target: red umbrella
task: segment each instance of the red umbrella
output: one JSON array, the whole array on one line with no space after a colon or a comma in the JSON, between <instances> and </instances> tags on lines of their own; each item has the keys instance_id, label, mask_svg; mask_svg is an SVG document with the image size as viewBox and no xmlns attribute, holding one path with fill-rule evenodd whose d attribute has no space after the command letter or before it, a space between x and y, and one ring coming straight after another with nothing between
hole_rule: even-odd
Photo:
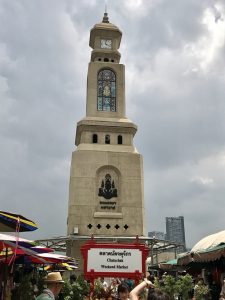
<instances>
[{"instance_id":1,"label":"red umbrella","mask_svg":"<svg viewBox=\"0 0 225 300\"><path fill-rule=\"evenodd\" d=\"M50 248L36 246L34 247L27 248L23 247L17 248L17 249L9 247L8 250L6 247L0 254L0 261L7 263L10 263L14 254L16 262L20 261L22 257L23 258L26 258L29 262L33 262L43 264L49 263L49 260L47 260L43 257L44 258L37 256L41 253L47 253L54 252L54 250ZM7 259L6 256L6 251L8 252L7 255Z\"/></svg>"},{"instance_id":2,"label":"red umbrella","mask_svg":"<svg viewBox=\"0 0 225 300\"><path fill-rule=\"evenodd\" d=\"M32 257L36 257L37 256L39 263L44 264L49 263L44 258L40 257L38 257L38 251L43 248L38 247L34 247L34 242L29 240L4 234L0 234L0 245L1 251L4 247L6 249L5 252L5 258L1 260L5 262L6 263L13 264L16 258L20 255L27 255ZM10 256L8 256L8 251L9 247L13 253L10 253Z\"/></svg>"},{"instance_id":3,"label":"red umbrella","mask_svg":"<svg viewBox=\"0 0 225 300\"><path fill-rule=\"evenodd\" d=\"M17 249L27 249L27 252L30 247L34 246L34 242L32 241L21 238L18 237L20 236L13 236L0 233L0 250L5 249L5 255L4 260L2 260L0 261L4 263L3 268L3 283L4 281L3 295L5 295L5 289L7 278L8 268L7 264L10 264L12 270L16 255ZM8 257L8 253L9 249L14 249L13 254Z\"/></svg>"}]
</instances>

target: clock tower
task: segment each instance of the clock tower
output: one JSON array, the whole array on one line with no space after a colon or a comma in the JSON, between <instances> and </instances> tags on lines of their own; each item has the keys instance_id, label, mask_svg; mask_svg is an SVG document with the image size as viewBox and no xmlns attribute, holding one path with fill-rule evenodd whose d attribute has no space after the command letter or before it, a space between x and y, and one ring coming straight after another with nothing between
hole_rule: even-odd
<instances>
[{"instance_id":1,"label":"clock tower","mask_svg":"<svg viewBox=\"0 0 225 300\"><path fill-rule=\"evenodd\" d=\"M92 49L87 79L86 115L77 125L75 144L77 147L72 156L70 176L68 222L68 235L117 237L118 236L129 237L138 235L143 237L144 233L143 167L142 158L134 146L133 139L138 127L126 117L125 108L125 66L119 62L121 56L119 50L122 34L118 27L109 22L107 14L105 12L102 22L97 24L91 29L89 45ZM77 258L82 269L82 261L80 251L81 242L74 240L69 243L67 254Z\"/></svg>"}]
</instances>

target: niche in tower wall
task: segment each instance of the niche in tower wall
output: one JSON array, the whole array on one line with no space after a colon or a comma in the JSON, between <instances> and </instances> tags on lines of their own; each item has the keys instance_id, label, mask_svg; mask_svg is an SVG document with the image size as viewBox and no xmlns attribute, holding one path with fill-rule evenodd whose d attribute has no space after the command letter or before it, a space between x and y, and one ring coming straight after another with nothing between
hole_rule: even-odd
<instances>
[{"instance_id":1,"label":"niche in tower wall","mask_svg":"<svg viewBox=\"0 0 225 300\"><path fill-rule=\"evenodd\" d=\"M97 178L98 178L97 183L97 192L98 206L97 210L111 212L109 211L114 212L118 211L118 199L119 177L119 171L115 168L111 166L107 166L100 169L97 173L98 173Z\"/></svg>"}]
</instances>

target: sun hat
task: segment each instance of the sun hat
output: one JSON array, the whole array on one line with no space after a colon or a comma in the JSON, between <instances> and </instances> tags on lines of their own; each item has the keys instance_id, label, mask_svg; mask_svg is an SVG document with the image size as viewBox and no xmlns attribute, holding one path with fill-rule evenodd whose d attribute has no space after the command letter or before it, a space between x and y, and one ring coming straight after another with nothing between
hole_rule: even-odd
<instances>
[{"instance_id":1,"label":"sun hat","mask_svg":"<svg viewBox=\"0 0 225 300\"><path fill-rule=\"evenodd\" d=\"M64 282L60 273L61 272L50 272L52 273L48 273L47 277L45 281L45 282L50 283L58 282L59 283L64 283Z\"/></svg>"}]
</instances>

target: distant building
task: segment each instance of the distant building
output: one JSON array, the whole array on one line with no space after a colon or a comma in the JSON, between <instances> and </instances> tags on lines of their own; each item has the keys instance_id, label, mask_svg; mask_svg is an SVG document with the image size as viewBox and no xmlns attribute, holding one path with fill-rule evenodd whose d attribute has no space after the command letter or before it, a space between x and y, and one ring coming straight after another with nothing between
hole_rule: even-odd
<instances>
[{"instance_id":1,"label":"distant building","mask_svg":"<svg viewBox=\"0 0 225 300\"><path fill-rule=\"evenodd\" d=\"M148 232L148 237L157 239L161 240L165 240L165 233L164 232L156 231L150 231L152 232Z\"/></svg>"},{"instance_id":2,"label":"distant building","mask_svg":"<svg viewBox=\"0 0 225 300\"><path fill-rule=\"evenodd\" d=\"M172 241L178 243L185 245L176 250L178 250L178 252L182 252L186 251L185 232L184 221L184 217L182 216L178 216L180 217L166 217L166 240Z\"/></svg>"}]
</instances>

